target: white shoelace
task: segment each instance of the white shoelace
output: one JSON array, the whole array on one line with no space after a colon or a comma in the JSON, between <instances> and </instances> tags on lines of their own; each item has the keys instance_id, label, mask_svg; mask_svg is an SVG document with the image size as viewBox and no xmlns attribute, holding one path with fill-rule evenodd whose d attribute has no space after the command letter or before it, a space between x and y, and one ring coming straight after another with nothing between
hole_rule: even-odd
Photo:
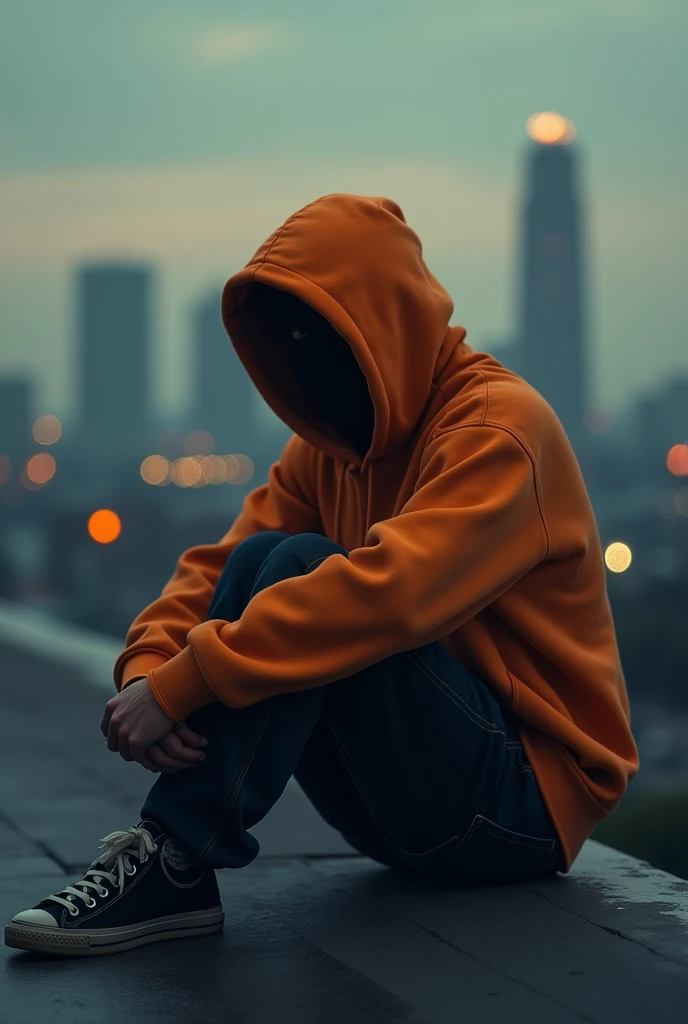
<instances>
[{"instance_id":1,"label":"white shoelace","mask_svg":"<svg viewBox=\"0 0 688 1024\"><path fill-rule=\"evenodd\" d=\"M95 890L101 898L109 895L109 890L100 883L106 879L121 892L124 886L125 876L132 875L136 872L136 866L131 864L131 858L135 857L143 864L158 847L146 828L132 827L125 831L116 831L101 839L101 853L86 872L82 880L59 891L70 895L66 898L56 894L46 898L66 907L72 916L79 913L72 900L77 896L91 908L97 904L90 891Z\"/></svg>"}]
</instances>

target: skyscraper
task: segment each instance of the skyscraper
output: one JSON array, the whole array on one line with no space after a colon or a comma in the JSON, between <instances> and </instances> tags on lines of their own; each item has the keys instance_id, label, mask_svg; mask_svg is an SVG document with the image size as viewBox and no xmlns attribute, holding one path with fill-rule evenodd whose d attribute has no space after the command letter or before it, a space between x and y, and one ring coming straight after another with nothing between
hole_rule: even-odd
<instances>
[{"instance_id":1,"label":"skyscraper","mask_svg":"<svg viewBox=\"0 0 688 1024\"><path fill-rule=\"evenodd\" d=\"M520 301L519 318L520 374L545 397L559 417L574 447L580 447L585 438L588 374L582 218L577 181L577 153L570 143L574 135L573 124L554 112L533 115L527 125L533 143L527 154L526 193L522 219Z\"/></svg>"},{"instance_id":2,"label":"skyscraper","mask_svg":"<svg viewBox=\"0 0 688 1024\"><path fill-rule=\"evenodd\" d=\"M5 378L0 381L0 453L9 457L12 461L23 459L27 454L32 443L31 432L31 383L23 378Z\"/></svg>"},{"instance_id":3,"label":"skyscraper","mask_svg":"<svg viewBox=\"0 0 688 1024\"><path fill-rule=\"evenodd\" d=\"M251 443L253 427L253 409L257 392L253 383L236 353L222 322L220 308L220 291L207 296L197 304L193 311L195 379L195 395L192 428L206 430L214 439L216 453L226 454L244 452Z\"/></svg>"},{"instance_id":4,"label":"skyscraper","mask_svg":"<svg viewBox=\"0 0 688 1024\"><path fill-rule=\"evenodd\" d=\"M77 357L79 377L79 440L82 447L100 458L115 458L138 455L145 450L148 440L150 413L151 275L149 267L115 263L86 265L79 270L77 280Z\"/></svg>"}]
</instances>

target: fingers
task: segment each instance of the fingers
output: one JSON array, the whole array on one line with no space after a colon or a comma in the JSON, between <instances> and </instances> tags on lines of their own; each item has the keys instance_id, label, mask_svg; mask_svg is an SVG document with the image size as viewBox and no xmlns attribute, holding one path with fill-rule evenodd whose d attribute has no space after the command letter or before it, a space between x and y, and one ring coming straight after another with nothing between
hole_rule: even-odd
<instances>
[{"instance_id":1,"label":"fingers","mask_svg":"<svg viewBox=\"0 0 688 1024\"><path fill-rule=\"evenodd\" d=\"M201 748L208 745L208 739L190 729L185 722L181 722L174 727L174 731L188 747Z\"/></svg>"},{"instance_id":2,"label":"fingers","mask_svg":"<svg viewBox=\"0 0 688 1024\"><path fill-rule=\"evenodd\" d=\"M160 773L161 769L149 758L150 748L146 752L136 759L138 763L148 770L155 773ZM169 773L176 774L176 770Z\"/></svg>"},{"instance_id":3,"label":"fingers","mask_svg":"<svg viewBox=\"0 0 688 1024\"><path fill-rule=\"evenodd\" d=\"M187 770L196 766L183 762L172 757L164 750L159 742L148 748L146 752L146 758L155 765L155 770L166 772L177 772L181 770Z\"/></svg>"},{"instance_id":4,"label":"fingers","mask_svg":"<svg viewBox=\"0 0 688 1024\"><path fill-rule=\"evenodd\" d=\"M133 759L129 748L129 744L125 737L121 735L120 728L120 721L116 712L110 717L107 733L107 743L108 749L114 752L119 752L124 760L129 761Z\"/></svg>"},{"instance_id":5,"label":"fingers","mask_svg":"<svg viewBox=\"0 0 688 1024\"><path fill-rule=\"evenodd\" d=\"M101 722L101 731L106 738L108 749L114 752L119 752L124 760L132 762L133 758L128 741L120 732L120 719L118 715L118 707L114 698L107 702Z\"/></svg>"},{"instance_id":6,"label":"fingers","mask_svg":"<svg viewBox=\"0 0 688 1024\"><path fill-rule=\"evenodd\" d=\"M172 758L177 761L187 764L194 764L205 759L205 754L201 751L192 748L183 744L181 739L175 731L171 731L157 742L161 749Z\"/></svg>"}]
</instances>

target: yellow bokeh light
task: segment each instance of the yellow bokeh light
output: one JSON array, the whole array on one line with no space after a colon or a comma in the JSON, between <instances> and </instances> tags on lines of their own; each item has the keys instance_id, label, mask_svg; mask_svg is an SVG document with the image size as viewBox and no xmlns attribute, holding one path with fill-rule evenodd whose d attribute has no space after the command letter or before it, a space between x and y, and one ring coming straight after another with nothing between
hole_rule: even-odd
<instances>
[{"instance_id":1,"label":"yellow bokeh light","mask_svg":"<svg viewBox=\"0 0 688 1024\"><path fill-rule=\"evenodd\" d=\"M562 145L570 143L576 135L576 129L574 123L569 119L553 111L546 111L533 114L526 122L526 130L528 134L534 141L548 145Z\"/></svg>"},{"instance_id":2,"label":"yellow bokeh light","mask_svg":"<svg viewBox=\"0 0 688 1024\"><path fill-rule=\"evenodd\" d=\"M43 415L36 420L33 426L33 436L37 443L44 445L50 445L56 443L62 435L62 426L60 420L53 415Z\"/></svg>"},{"instance_id":3,"label":"yellow bokeh light","mask_svg":"<svg viewBox=\"0 0 688 1024\"><path fill-rule=\"evenodd\" d=\"M101 509L94 512L90 517L88 521L88 532L92 539L98 543L103 544L107 544L111 543L118 538L121 532L121 521L118 515L113 511L109 509Z\"/></svg>"},{"instance_id":4,"label":"yellow bokeh light","mask_svg":"<svg viewBox=\"0 0 688 1024\"><path fill-rule=\"evenodd\" d=\"M28 480L32 484L42 486L54 477L56 470L56 462L52 455L45 453L40 453L30 458L26 465L25 474Z\"/></svg>"},{"instance_id":5,"label":"yellow bokeh light","mask_svg":"<svg viewBox=\"0 0 688 1024\"><path fill-rule=\"evenodd\" d=\"M688 475L688 444L677 444L672 447L668 453L666 463L669 472L676 476L684 476Z\"/></svg>"},{"instance_id":6,"label":"yellow bokeh light","mask_svg":"<svg viewBox=\"0 0 688 1024\"><path fill-rule=\"evenodd\" d=\"M629 568L632 560L632 554L630 548L625 544L621 542L614 542L607 547L604 557L607 568L614 572L619 573L623 572Z\"/></svg>"},{"instance_id":7,"label":"yellow bokeh light","mask_svg":"<svg viewBox=\"0 0 688 1024\"><path fill-rule=\"evenodd\" d=\"M184 451L188 456L205 455L211 454L214 450L214 439L207 431L201 430L193 430L184 440Z\"/></svg>"},{"instance_id":8,"label":"yellow bokeh light","mask_svg":"<svg viewBox=\"0 0 688 1024\"><path fill-rule=\"evenodd\" d=\"M202 481L202 468L200 463L197 459L190 457L182 457L174 461L171 468L171 478L173 483L181 487L194 487L199 485Z\"/></svg>"},{"instance_id":9,"label":"yellow bokeh light","mask_svg":"<svg viewBox=\"0 0 688 1024\"><path fill-rule=\"evenodd\" d=\"M12 464L8 456L4 454L0 454L0 485L4 484L11 476Z\"/></svg>"},{"instance_id":10,"label":"yellow bokeh light","mask_svg":"<svg viewBox=\"0 0 688 1024\"><path fill-rule=\"evenodd\" d=\"M146 483L157 486L162 486L170 482L170 463L163 455L151 455L144 459L141 465L140 470L141 477Z\"/></svg>"}]
</instances>

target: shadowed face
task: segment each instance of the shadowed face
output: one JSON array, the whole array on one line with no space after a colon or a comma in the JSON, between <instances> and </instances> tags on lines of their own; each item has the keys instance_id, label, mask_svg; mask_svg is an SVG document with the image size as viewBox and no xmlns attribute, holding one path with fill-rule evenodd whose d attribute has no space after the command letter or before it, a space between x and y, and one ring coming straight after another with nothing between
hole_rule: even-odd
<instances>
[{"instance_id":1,"label":"shadowed face","mask_svg":"<svg viewBox=\"0 0 688 1024\"><path fill-rule=\"evenodd\" d=\"M284 346L284 351L308 406L319 418L333 426L337 432L350 441L362 456L371 444L374 421L374 411L366 379L348 343L318 312L291 293L256 283L253 297L264 315L272 338Z\"/></svg>"}]
</instances>

